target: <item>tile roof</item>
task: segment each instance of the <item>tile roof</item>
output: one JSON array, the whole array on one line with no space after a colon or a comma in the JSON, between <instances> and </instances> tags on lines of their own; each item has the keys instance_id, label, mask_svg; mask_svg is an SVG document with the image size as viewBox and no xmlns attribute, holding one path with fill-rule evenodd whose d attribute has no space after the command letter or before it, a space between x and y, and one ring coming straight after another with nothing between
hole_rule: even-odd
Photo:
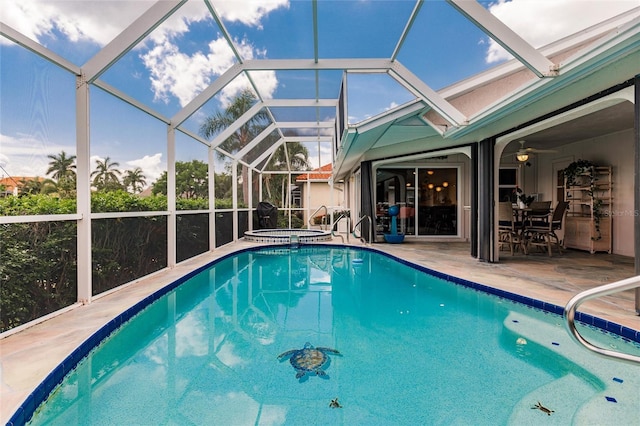
<instances>
[{"instance_id":1,"label":"tile roof","mask_svg":"<svg viewBox=\"0 0 640 426\"><path fill-rule=\"evenodd\" d=\"M11 176L13 177L8 177L0 178L0 186L4 186L6 192L13 193L16 188L22 184L22 182L26 182L32 180L37 180L42 181L45 179L41 177L15 176Z\"/></svg>"},{"instance_id":2,"label":"tile roof","mask_svg":"<svg viewBox=\"0 0 640 426\"><path fill-rule=\"evenodd\" d=\"M332 174L332 164L328 164L315 169L314 169L308 173L300 175L296 179L297 183L298 182L310 180L329 180Z\"/></svg>"}]
</instances>

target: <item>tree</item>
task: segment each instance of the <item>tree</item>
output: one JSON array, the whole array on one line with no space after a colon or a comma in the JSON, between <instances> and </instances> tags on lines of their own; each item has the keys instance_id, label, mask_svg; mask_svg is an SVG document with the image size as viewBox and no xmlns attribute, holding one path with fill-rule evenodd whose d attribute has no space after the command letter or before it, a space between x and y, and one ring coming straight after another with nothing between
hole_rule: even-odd
<instances>
[{"instance_id":1,"label":"tree","mask_svg":"<svg viewBox=\"0 0 640 426\"><path fill-rule=\"evenodd\" d=\"M141 168L138 167L133 170L126 170L123 179L123 184L126 190L130 189L133 194L142 192L146 183L146 178L143 173Z\"/></svg>"},{"instance_id":2,"label":"tree","mask_svg":"<svg viewBox=\"0 0 640 426\"><path fill-rule=\"evenodd\" d=\"M47 155L52 160L49 164L49 167L46 173L47 175L51 174L53 179L60 181L71 176L75 176L75 170L76 166L75 164L76 156L74 155L68 157L63 149L60 154L56 155Z\"/></svg>"},{"instance_id":3,"label":"tree","mask_svg":"<svg viewBox=\"0 0 640 426\"><path fill-rule=\"evenodd\" d=\"M309 168L308 161L308 151L306 147L298 142L287 142L276 149L267 165L266 170L277 171L300 170L305 170ZM280 179L274 179L272 174L266 173L264 179L268 198L277 204L281 204L285 206L286 197L284 193L287 186L288 175L279 174Z\"/></svg>"},{"instance_id":4,"label":"tree","mask_svg":"<svg viewBox=\"0 0 640 426\"><path fill-rule=\"evenodd\" d=\"M51 174L52 179L57 180L56 188L59 195L64 197L71 196L75 193L76 179L75 164L76 156L74 155L68 157L64 149L59 155L47 155L52 160L49 164L46 174Z\"/></svg>"},{"instance_id":5,"label":"tree","mask_svg":"<svg viewBox=\"0 0 640 426\"><path fill-rule=\"evenodd\" d=\"M240 93L224 111L219 111L215 114L206 118L200 129L200 134L204 137L209 139L230 126L254 105L257 99L250 89L246 89ZM236 153L243 148L261 132L266 128L270 120L266 111L262 109L244 124L226 140L219 147L232 154ZM248 204L249 193L248 188L248 168L242 164L242 189L244 204ZM225 156L219 154L220 159Z\"/></svg>"},{"instance_id":6,"label":"tree","mask_svg":"<svg viewBox=\"0 0 640 426\"><path fill-rule=\"evenodd\" d=\"M103 160L96 160L96 170L91 173L90 177L93 178L92 184L97 190L108 191L122 189L122 185L120 182L121 171L116 168L120 164L117 162L111 162L109 157L107 157Z\"/></svg>"},{"instance_id":7,"label":"tree","mask_svg":"<svg viewBox=\"0 0 640 426\"><path fill-rule=\"evenodd\" d=\"M37 194L46 194L55 193L59 191L58 183L51 179L43 179L38 177L31 179L32 178L20 180L18 190L20 196Z\"/></svg>"},{"instance_id":8,"label":"tree","mask_svg":"<svg viewBox=\"0 0 640 426\"><path fill-rule=\"evenodd\" d=\"M177 161L175 165L176 173L176 196L180 198L196 199L197 198L208 198L208 167L206 163L198 160L193 160L190 162L185 162ZM161 193L167 195L167 173L166 170L152 186L152 193L155 194Z\"/></svg>"}]
</instances>

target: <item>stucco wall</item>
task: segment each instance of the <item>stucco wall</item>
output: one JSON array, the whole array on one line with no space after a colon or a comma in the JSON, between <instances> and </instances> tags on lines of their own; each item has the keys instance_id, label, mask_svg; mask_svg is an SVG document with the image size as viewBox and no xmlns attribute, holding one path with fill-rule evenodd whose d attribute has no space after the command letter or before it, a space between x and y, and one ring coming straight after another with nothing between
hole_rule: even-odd
<instances>
[{"instance_id":1,"label":"stucco wall","mask_svg":"<svg viewBox=\"0 0 640 426\"><path fill-rule=\"evenodd\" d=\"M639 213L634 211L634 196L633 192L634 174L634 163L633 128L601 137L594 138L563 146L555 154L540 156L536 159L537 190L542 192L545 198L554 200L553 175L554 164L558 166L580 159L588 160L603 166L612 166L613 176L613 203L612 207L613 227L613 253L628 256L634 256L633 216Z\"/></svg>"}]
</instances>

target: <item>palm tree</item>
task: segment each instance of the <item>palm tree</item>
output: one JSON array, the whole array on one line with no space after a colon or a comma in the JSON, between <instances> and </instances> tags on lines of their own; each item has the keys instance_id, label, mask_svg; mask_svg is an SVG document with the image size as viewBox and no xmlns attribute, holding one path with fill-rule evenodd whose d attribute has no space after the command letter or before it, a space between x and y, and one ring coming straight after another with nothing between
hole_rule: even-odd
<instances>
[{"instance_id":1,"label":"palm tree","mask_svg":"<svg viewBox=\"0 0 640 426\"><path fill-rule=\"evenodd\" d=\"M72 155L68 157L64 150L59 155L47 155L52 161L49 162L49 167L46 173L47 175L51 174L52 178L57 181L57 191L61 196L72 195L75 189L76 179L75 164L76 156Z\"/></svg>"},{"instance_id":2,"label":"palm tree","mask_svg":"<svg viewBox=\"0 0 640 426\"><path fill-rule=\"evenodd\" d=\"M131 189L132 193L139 193L143 190L146 183L146 178L143 173L141 168L139 166L133 170L126 170L123 179L123 184L125 187L125 189Z\"/></svg>"},{"instance_id":3,"label":"palm tree","mask_svg":"<svg viewBox=\"0 0 640 426\"><path fill-rule=\"evenodd\" d=\"M257 99L253 92L249 89L245 89L240 93L224 111L219 111L215 114L206 118L200 129L200 134L207 139L211 138L231 125L255 104ZM244 124L226 140L219 147L232 154L238 152L244 147L262 131L266 128L269 122L269 117L265 110L261 110ZM243 198L246 205L248 202L248 172L247 167L243 165L242 172ZM224 158L224 155L219 154L219 158Z\"/></svg>"},{"instance_id":4,"label":"palm tree","mask_svg":"<svg viewBox=\"0 0 640 426\"><path fill-rule=\"evenodd\" d=\"M112 190L121 189L122 187L120 180L121 171L116 168L120 164L117 162L110 162L110 157L106 157L103 161L99 160L96 160L96 170L89 175L93 178L92 185L99 190L104 190L108 191Z\"/></svg>"},{"instance_id":5,"label":"palm tree","mask_svg":"<svg viewBox=\"0 0 640 426\"><path fill-rule=\"evenodd\" d=\"M50 179L43 179L39 177L32 178L24 178L19 181L18 191L19 195L36 194L45 193L44 189L46 185L55 187L56 183Z\"/></svg>"},{"instance_id":6,"label":"palm tree","mask_svg":"<svg viewBox=\"0 0 640 426\"><path fill-rule=\"evenodd\" d=\"M77 157L74 155L68 157L63 149L60 154L56 155L47 155L52 160L49 164L49 167L46 174L52 174L52 178L58 180L64 179L72 175L75 175L75 171L76 166L74 163Z\"/></svg>"},{"instance_id":7,"label":"palm tree","mask_svg":"<svg viewBox=\"0 0 640 426\"><path fill-rule=\"evenodd\" d=\"M298 142L288 142L282 145L274 152L265 169L273 171L305 170L309 168L308 161L308 151L305 146ZM267 194L269 199L273 199L272 188L274 185L272 174L266 173L265 179ZM280 192L284 192L288 176L281 175L280 184ZM281 196L281 202L285 204L285 197ZM277 188L273 188L275 193Z\"/></svg>"}]
</instances>

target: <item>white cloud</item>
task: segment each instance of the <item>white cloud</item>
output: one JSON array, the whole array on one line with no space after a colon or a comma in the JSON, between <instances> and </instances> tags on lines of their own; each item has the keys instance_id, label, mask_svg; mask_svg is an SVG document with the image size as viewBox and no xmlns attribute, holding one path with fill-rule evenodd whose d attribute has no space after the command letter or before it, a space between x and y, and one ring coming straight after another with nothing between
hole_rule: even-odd
<instances>
[{"instance_id":1,"label":"white cloud","mask_svg":"<svg viewBox=\"0 0 640 426\"><path fill-rule=\"evenodd\" d=\"M209 42L205 49L189 54L180 51L178 44L180 37L189 30L189 23L211 18L208 14L194 8L193 10L181 10L149 37L146 44L150 45L148 51L139 55L151 74L151 84L155 99L167 103L173 95L177 98L181 106L184 106L213 82L217 78L236 63L236 58L225 38L220 37ZM220 96L221 106L226 107L231 99L241 91L250 86L243 74L221 89ZM278 85L274 71L254 72L257 86L261 88L261 96L270 98ZM242 58L247 59L264 56L266 52L260 51L244 40L234 40L235 47Z\"/></svg>"},{"instance_id":2,"label":"white cloud","mask_svg":"<svg viewBox=\"0 0 640 426\"><path fill-rule=\"evenodd\" d=\"M388 111L393 109L397 107L398 107L398 103L397 103L394 101L392 101L388 107L386 107L384 111Z\"/></svg>"},{"instance_id":3,"label":"white cloud","mask_svg":"<svg viewBox=\"0 0 640 426\"><path fill-rule=\"evenodd\" d=\"M177 45L167 40L141 55L144 64L150 70L152 87L156 100L168 102L171 96L175 96L183 107L236 62L235 57L224 38L219 38L210 42L206 53L199 51L190 55L180 52ZM252 72L252 77L261 91L261 95L265 98L271 98L277 86L276 72L270 71ZM232 98L250 85L246 77L242 74L223 88L220 93L220 100L223 107L227 106ZM236 42L236 47L243 58L252 59L256 56L264 53L256 51L245 41Z\"/></svg>"},{"instance_id":4,"label":"white cloud","mask_svg":"<svg viewBox=\"0 0 640 426\"><path fill-rule=\"evenodd\" d=\"M47 155L58 155L61 151L65 151L68 156L75 155L75 146L71 145L61 145L49 142L42 141L31 136L23 135L12 136L0 134L0 164L10 176L37 176L44 177L50 161Z\"/></svg>"},{"instance_id":5,"label":"white cloud","mask_svg":"<svg viewBox=\"0 0 640 426\"><path fill-rule=\"evenodd\" d=\"M126 170L132 170L138 167L141 169L149 186L155 182L162 174L166 169L166 165L162 161L162 153L158 153L151 155L146 155L141 158L122 162L119 160L109 156L109 163L117 162L119 165L115 167L121 172L121 179L124 177ZM106 158L96 155L90 156L90 173L96 170L97 162L103 162Z\"/></svg>"},{"instance_id":6,"label":"white cloud","mask_svg":"<svg viewBox=\"0 0 640 426\"><path fill-rule=\"evenodd\" d=\"M138 47L146 52L140 56L151 74L151 84L156 100L168 102L170 96L175 96L183 107L236 61L224 38L213 40L203 51L187 54L180 51L177 44L177 39L189 32L190 24L213 20L203 1L188 1L159 27ZM103 47L152 5L153 1L131 1L115 0L98 2L37 0L3 0L2 20L9 25L33 40L41 42L59 32L68 37L70 41L92 41ZM240 2L225 1L215 5L217 11L224 21L238 22L260 28L262 18L276 9L289 7L289 0L252 0ZM278 82L273 71L260 74L259 86L266 82L264 96L270 98ZM256 50L244 40L235 42L243 58L250 59L265 54ZM223 101L227 101L248 85L245 79L244 83L233 82L221 92ZM0 37L0 43L6 43L7 39Z\"/></svg>"},{"instance_id":7,"label":"white cloud","mask_svg":"<svg viewBox=\"0 0 640 426\"><path fill-rule=\"evenodd\" d=\"M139 159L129 161L125 162L129 169L135 169L136 167L140 167L146 179L147 185L149 186L159 178L166 169L166 165L162 161L162 153L157 153L152 155L146 155Z\"/></svg>"},{"instance_id":8,"label":"white cloud","mask_svg":"<svg viewBox=\"0 0 640 426\"><path fill-rule=\"evenodd\" d=\"M248 25L261 28L261 21L262 17L279 8L289 8L289 0L250 0L241 2L237 1L225 1L214 4L218 13L226 20L231 21L236 21Z\"/></svg>"},{"instance_id":9,"label":"white cloud","mask_svg":"<svg viewBox=\"0 0 640 426\"><path fill-rule=\"evenodd\" d=\"M58 145L50 143L46 143L31 137L19 135L16 137L0 134L0 165L5 170L0 170L0 178L6 175L13 176L37 176L44 177L51 161L48 155L57 155L64 150L69 157L75 155L75 146L69 145ZM149 186L156 181L166 169L166 165L162 160L162 153L158 153L151 155L146 155L141 158L123 162L110 156L110 162L119 162L118 169L123 172L128 169L141 168ZM96 160L104 161L104 156L92 155L89 161L91 173L96 169Z\"/></svg>"},{"instance_id":10,"label":"white cloud","mask_svg":"<svg viewBox=\"0 0 640 426\"><path fill-rule=\"evenodd\" d=\"M86 41L92 41L100 45L104 45L110 41L129 24L154 3L139 1L104 1L100 2L88 1L14 0L2 0L2 21L33 40L41 41L46 37L52 37L57 30L74 42L81 40ZM0 43L6 43L6 39L0 36Z\"/></svg>"},{"instance_id":11,"label":"white cloud","mask_svg":"<svg viewBox=\"0 0 640 426\"><path fill-rule=\"evenodd\" d=\"M489 7L490 12L503 22L529 43L537 48L582 30L640 5L639 0L614 0L600 1L578 0L499 0ZM494 41L490 39L486 57L488 64L512 58L510 54Z\"/></svg>"}]
</instances>

